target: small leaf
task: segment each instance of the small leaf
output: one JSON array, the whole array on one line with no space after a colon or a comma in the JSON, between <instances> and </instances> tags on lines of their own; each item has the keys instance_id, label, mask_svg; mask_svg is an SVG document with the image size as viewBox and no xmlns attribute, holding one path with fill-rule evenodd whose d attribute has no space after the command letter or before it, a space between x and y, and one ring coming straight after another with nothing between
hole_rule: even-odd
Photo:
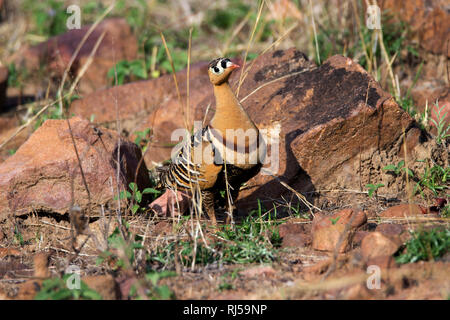
<instances>
[{"instance_id":1,"label":"small leaf","mask_svg":"<svg viewBox=\"0 0 450 320\"><path fill-rule=\"evenodd\" d=\"M388 171L395 171L396 168L397 170L397 167L395 165L391 164L386 166L383 168L383 170Z\"/></svg>"},{"instance_id":2,"label":"small leaf","mask_svg":"<svg viewBox=\"0 0 450 320\"><path fill-rule=\"evenodd\" d=\"M337 218L332 219L334 218L330 218L330 220L334 226L336 223L337 223L340 218L341 217L337 217Z\"/></svg>"},{"instance_id":3,"label":"small leaf","mask_svg":"<svg viewBox=\"0 0 450 320\"><path fill-rule=\"evenodd\" d=\"M153 188L146 188L141 192L144 194L158 194L162 192Z\"/></svg>"},{"instance_id":4,"label":"small leaf","mask_svg":"<svg viewBox=\"0 0 450 320\"><path fill-rule=\"evenodd\" d=\"M133 182L132 181L129 185L130 189L134 192L136 192L138 189L137 184Z\"/></svg>"},{"instance_id":5,"label":"small leaf","mask_svg":"<svg viewBox=\"0 0 450 320\"><path fill-rule=\"evenodd\" d=\"M135 199L139 204L142 200L142 193L140 191L136 191L135 195Z\"/></svg>"},{"instance_id":6,"label":"small leaf","mask_svg":"<svg viewBox=\"0 0 450 320\"><path fill-rule=\"evenodd\" d=\"M138 210L140 207L138 204L135 204L132 208L132 213L135 214Z\"/></svg>"}]
</instances>

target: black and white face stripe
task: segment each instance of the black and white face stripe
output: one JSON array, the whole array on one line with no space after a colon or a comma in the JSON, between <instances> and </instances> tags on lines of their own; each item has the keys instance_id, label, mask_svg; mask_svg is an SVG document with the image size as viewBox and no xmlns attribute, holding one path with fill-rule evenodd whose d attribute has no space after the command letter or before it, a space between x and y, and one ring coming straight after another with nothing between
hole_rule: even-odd
<instances>
[{"instance_id":1,"label":"black and white face stripe","mask_svg":"<svg viewBox=\"0 0 450 320\"><path fill-rule=\"evenodd\" d=\"M227 58L218 58L210 63L210 68L213 73L217 75L219 75L223 73L225 69L231 66L232 64L232 62Z\"/></svg>"}]
</instances>

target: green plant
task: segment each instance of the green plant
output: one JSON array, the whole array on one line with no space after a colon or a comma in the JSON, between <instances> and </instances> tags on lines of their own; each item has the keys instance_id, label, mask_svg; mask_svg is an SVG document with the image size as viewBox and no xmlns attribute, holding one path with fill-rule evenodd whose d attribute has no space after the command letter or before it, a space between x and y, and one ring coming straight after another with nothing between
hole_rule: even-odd
<instances>
[{"instance_id":1,"label":"green plant","mask_svg":"<svg viewBox=\"0 0 450 320\"><path fill-rule=\"evenodd\" d=\"M128 268L132 266L134 262L135 258L135 250L144 248L141 243L142 238L136 234L133 240L131 232L129 232L129 226L127 222L123 221L123 225L125 229L126 237L128 239L125 239L118 226L108 238L108 247L118 250L123 253L119 256L115 253L109 250L105 250L98 256L96 262L98 266L106 260L112 261L112 266L113 270L117 270L123 268Z\"/></svg>"},{"instance_id":2,"label":"green plant","mask_svg":"<svg viewBox=\"0 0 450 320\"><path fill-rule=\"evenodd\" d=\"M444 217L448 218L449 216L450 218L450 204L447 205L443 207L445 208L442 208L441 212L441 216Z\"/></svg>"},{"instance_id":3,"label":"green plant","mask_svg":"<svg viewBox=\"0 0 450 320\"><path fill-rule=\"evenodd\" d=\"M180 240L168 243L165 247L160 246L156 247L149 256L149 263L157 263L166 266L173 266L176 254L183 266L190 266L194 261L196 265L207 265L216 262L223 262L232 264L257 263L265 263L274 261L276 258L275 248L281 246L281 240L277 226L280 222L272 221L270 214L266 214L266 220L262 220L261 205L258 210L252 212L259 212L259 218L255 218L248 216L241 224L237 224L233 226L228 225L224 226L216 232L217 240L206 246L200 238L195 245L193 240Z\"/></svg>"},{"instance_id":4,"label":"green plant","mask_svg":"<svg viewBox=\"0 0 450 320\"><path fill-rule=\"evenodd\" d=\"M207 17L210 17L210 20L208 21L208 25L214 26L223 30L231 29L234 26L245 17L251 8L246 4L241 1L237 0L228 1L227 6L223 9L218 9L212 10L207 13Z\"/></svg>"},{"instance_id":5,"label":"green plant","mask_svg":"<svg viewBox=\"0 0 450 320\"><path fill-rule=\"evenodd\" d=\"M100 300L102 299L101 295L94 290L88 287L84 282L80 280L80 289L69 289L66 284L72 274L67 274L60 278L53 278L47 279L43 281L41 290L37 293L34 299L37 300L66 300L73 299Z\"/></svg>"},{"instance_id":6,"label":"green plant","mask_svg":"<svg viewBox=\"0 0 450 320\"><path fill-rule=\"evenodd\" d=\"M174 66L176 72L181 70L186 67L187 63L187 53L184 49L182 50L176 48L174 42L167 42L167 46L171 54ZM166 55L165 47L162 47L158 52L156 57L156 61L159 68L168 73L172 73L172 68L169 60Z\"/></svg>"},{"instance_id":7,"label":"green plant","mask_svg":"<svg viewBox=\"0 0 450 320\"><path fill-rule=\"evenodd\" d=\"M14 239L17 244L21 246L22 246L26 243L25 242L23 238L22 234L17 226L17 224L14 228Z\"/></svg>"},{"instance_id":8,"label":"green plant","mask_svg":"<svg viewBox=\"0 0 450 320\"><path fill-rule=\"evenodd\" d=\"M423 191L423 187L427 188L432 191L435 196L438 196L439 192L443 191L449 188L448 183L450 176L450 167L444 168L440 166L435 164L430 169L427 165L423 174L417 182L414 188L414 193L419 192L424 197Z\"/></svg>"},{"instance_id":9,"label":"green plant","mask_svg":"<svg viewBox=\"0 0 450 320\"><path fill-rule=\"evenodd\" d=\"M135 133L136 137L134 143L140 147L142 151L144 154L147 148L147 145L152 134L152 132L151 128L148 128L143 131L136 131Z\"/></svg>"},{"instance_id":10,"label":"green plant","mask_svg":"<svg viewBox=\"0 0 450 320\"><path fill-rule=\"evenodd\" d=\"M380 183L378 184L368 184L367 183L366 188L368 188L368 196L371 198L374 193L376 194L378 189L379 189L379 188L384 186L385 185Z\"/></svg>"},{"instance_id":11,"label":"green plant","mask_svg":"<svg viewBox=\"0 0 450 320\"><path fill-rule=\"evenodd\" d=\"M56 103L51 106L42 114L37 118L35 122L34 127L35 130L39 128L46 120L51 119L63 119L63 113L57 103ZM66 106L68 104L62 103ZM35 111L38 112L38 110Z\"/></svg>"},{"instance_id":12,"label":"green plant","mask_svg":"<svg viewBox=\"0 0 450 320\"><path fill-rule=\"evenodd\" d=\"M335 217L337 218L332 219L334 218L330 218L330 220L332 223L332 225L335 225L338 221L340 218L341 217Z\"/></svg>"},{"instance_id":13,"label":"green plant","mask_svg":"<svg viewBox=\"0 0 450 320\"><path fill-rule=\"evenodd\" d=\"M407 173L409 175L407 176L413 177L414 175L414 174L410 168L405 167L405 162L404 160L400 160L397 165L391 164L384 167L383 170L394 173L394 175L398 176L399 175L403 172Z\"/></svg>"},{"instance_id":14,"label":"green plant","mask_svg":"<svg viewBox=\"0 0 450 320\"><path fill-rule=\"evenodd\" d=\"M12 63L8 65L8 86L10 87L14 87L18 88L22 86L23 86L23 80L27 78L29 74L26 68L20 68L18 69L14 63Z\"/></svg>"},{"instance_id":15,"label":"green plant","mask_svg":"<svg viewBox=\"0 0 450 320\"><path fill-rule=\"evenodd\" d=\"M121 191L119 197L121 200L124 199L132 200L133 205L130 211L134 214L139 211L138 210L142 209L140 206L141 203L145 194L151 194L155 196L155 197L161 193L162 192L153 188L146 188L142 191L138 190L138 187L136 183L132 182L129 185L129 187L132 192L125 190ZM114 199L116 200L118 199L117 195Z\"/></svg>"},{"instance_id":16,"label":"green plant","mask_svg":"<svg viewBox=\"0 0 450 320\"><path fill-rule=\"evenodd\" d=\"M107 76L110 80L113 85L116 84L116 74L117 76L117 85L121 85L132 81L135 79L147 79L148 77L145 61L141 60L132 60L134 61L121 60L113 67L108 71Z\"/></svg>"},{"instance_id":17,"label":"green plant","mask_svg":"<svg viewBox=\"0 0 450 320\"><path fill-rule=\"evenodd\" d=\"M39 1L29 0L25 2L24 7L27 11L27 12L31 12L34 22L34 28L33 30L36 34L47 37L55 36L64 32L67 30L66 23L67 19L70 15L66 12L66 8L64 2L55 0L51 0L42 2Z\"/></svg>"},{"instance_id":18,"label":"green plant","mask_svg":"<svg viewBox=\"0 0 450 320\"><path fill-rule=\"evenodd\" d=\"M437 121L435 119L431 119L432 123L433 122L437 129L436 142L439 145L443 144L448 137L450 137L450 124L447 124L446 121L447 112L443 113L445 114L441 114L443 111L445 106L440 107L439 109L439 104L437 100L435 104L436 108L432 110L436 117Z\"/></svg>"},{"instance_id":19,"label":"green plant","mask_svg":"<svg viewBox=\"0 0 450 320\"><path fill-rule=\"evenodd\" d=\"M450 249L450 229L441 230L434 229L427 231L412 232L412 238L406 242L404 251L396 254L396 261L399 263L411 263L423 260L433 260L445 254Z\"/></svg>"},{"instance_id":20,"label":"green plant","mask_svg":"<svg viewBox=\"0 0 450 320\"><path fill-rule=\"evenodd\" d=\"M174 294L167 285L159 285L159 281L164 278L176 276L176 272L166 271L160 272L150 272L145 275L145 278L147 282L147 286L148 290L146 295L153 300L160 299L164 300L176 298Z\"/></svg>"},{"instance_id":21,"label":"green plant","mask_svg":"<svg viewBox=\"0 0 450 320\"><path fill-rule=\"evenodd\" d=\"M224 281L223 281L218 285L218 289L219 291L234 290L235 288L236 287L232 284L228 282L227 283L225 279Z\"/></svg>"}]
</instances>

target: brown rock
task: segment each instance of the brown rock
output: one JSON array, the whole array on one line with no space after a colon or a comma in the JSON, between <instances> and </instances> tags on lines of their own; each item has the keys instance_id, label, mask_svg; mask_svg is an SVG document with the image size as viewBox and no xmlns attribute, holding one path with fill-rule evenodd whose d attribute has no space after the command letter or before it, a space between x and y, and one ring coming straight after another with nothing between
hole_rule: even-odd
<instances>
[{"instance_id":1,"label":"brown rock","mask_svg":"<svg viewBox=\"0 0 450 320\"><path fill-rule=\"evenodd\" d=\"M441 98L449 91L445 83L439 79L426 79L428 80L418 81L417 83L411 90L411 96L420 113L424 113L426 104L428 100L428 112L429 112L437 99ZM406 84L411 85L409 82ZM429 114L432 115L432 112Z\"/></svg>"},{"instance_id":2,"label":"brown rock","mask_svg":"<svg viewBox=\"0 0 450 320\"><path fill-rule=\"evenodd\" d=\"M86 276L81 279L88 287L94 290L102 296L102 300L116 300L120 298L120 294L119 287L115 281L115 279L110 275L101 275L97 276Z\"/></svg>"},{"instance_id":3,"label":"brown rock","mask_svg":"<svg viewBox=\"0 0 450 320\"><path fill-rule=\"evenodd\" d=\"M356 284L351 286L343 292L344 299L351 300L366 300L372 298L373 298L373 292L366 287L368 286L364 283L365 284Z\"/></svg>"},{"instance_id":4,"label":"brown rock","mask_svg":"<svg viewBox=\"0 0 450 320\"><path fill-rule=\"evenodd\" d=\"M333 251L337 248L339 240L342 238L341 243L338 249L338 252L344 252L348 251L356 228L362 225L367 221L367 217L364 212L351 209L344 209L332 215L317 214L313 220L312 229L312 234L313 238L312 243L312 247L317 250L328 251ZM349 226L346 232L344 232L348 223Z\"/></svg>"},{"instance_id":5,"label":"brown rock","mask_svg":"<svg viewBox=\"0 0 450 320\"><path fill-rule=\"evenodd\" d=\"M296 223L292 221L291 221L284 223L279 226L279 234L281 238L284 238L287 234L304 233L309 233L310 231L310 225L302 223Z\"/></svg>"},{"instance_id":6,"label":"brown rock","mask_svg":"<svg viewBox=\"0 0 450 320\"><path fill-rule=\"evenodd\" d=\"M289 233L283 236L282 244L282 247L303 247L308 246L311 242L311 236L307 234L299 233Z\"/></svg>"},{"instance_id":7,"label":"brown rock","mask_svg":"<svg viewBox=\"0 0 450 320\"><path fill-rule=\"evenodd\" d=\"M13 155L0 165L0 219L13 215L21 215L42 210L62 214L67 213L72 202L76 204L83 210L87 210L88 204L88 198L80 172L78 162L66 120L47 120ZM88 121L73 117L70 121L75 142L91 197L91 209L97 211L101 204L114 207L116 203L112 189L116 190L118 184L121 190L128 189L129 183L135 181L135 174L141 155L140 149L134 144L129 142L124 139L120 139L120 180L116 182L116 162L118 149L118 137L116 132L99 128L93 128ZM150 183L145 164L141 163L137 176L137 185L140 190L151 185ZM74 199L71 199L71 181L73 179Z\"/></svg>"},{"instance_id":8,"label":"brown rock","mask_svg":"<svg viewBox=\"0 0 450 320\"><path fill-rule=\"evenodd\" d=\"M92 63L84 75L80 83L80 89L82 93L88 93L107 86L110 82L107 78L107 74L108 70L121 60L131 60L136 58L137 52L137 41L126 21L120 18L111 18L100 23L87 39L78 54L70 71L75 76L82 68L94 48L97 41L104 31L106 33L95 55ZM91 26L87 25L79 29L70 30L63 34L51 38L46 42L30 47L26 47L18 53L15 59L15 63L24 66L31 71L39 69L40 65L46 65L52 72L60 77L63 73L81 41Z\"/></svg>"},{"instance_id":9,"label":"brown rock","mask_svg":"<svg viewBox=\"0 0 450 320\"><path fill-rule=\"evenodd\" d=\"M4 108L6 101L6 92L8 81L8 68L0 65L0 111Z\"/></svg>"},{"instance_id":10,"label":"brown rock","mask_svg":"<svg viewBox=\"0 0 450 320\"><path fill-rule=\"evenodd\" d=\"M259 277L263 276L264 277L268 277L272 276L277 272L270 266L258 266L256 267L252 267L248 269L241 271L240 274L247 277Z\"/></svg>"},{"instance_id":11,"label":"brown rock","mask_svg":"<svg viewBox=\"0 0 450 320\"><path fill-rule=\"evenodd\" d=\"M387 255L383 256L378 256L368 259L366 264L367 266L374 265L375 265L383 269L390 269L395 268L398 266L396 262L394 257L391 255Z\"/></svg>"},{"instance_id":12,"label":"brown rock","mask_svg":"<svg viewBox=\"0 0 450 320\"><path fill-rule=\"evenodd\" d=\"M175 217L184 213L188 209L190 202L190 198L188 194L184 192L178 191L174 191L167 189L164 193L150 204L149 207L154 213L160 216L171 217L169 216Z\"/></svg>"},{"instance_id":13,"label":"brown rock","mask_svg":"<svg viewBox=\"0 0 450 320\"><path fill-rule=\"evenodd\" d=\"M313 219L312 228L313 234L317 229L324 228L328 227L332 225L339 224L345 225L351 222L351 228L355 229L361 226L367 222L367 215L362 211L351 209L345 209L337 212L331 215L320 214L316 214L315 218Z\"/></svg>"},{"instance_id":14,"label":"brown rock","mask_svg":"<svg viewBox=\"0 0 450 320\"><path fill-rule=\"evenodd\" d=\"M172 75L168 74L157 79L136 82L93 93L73 102L70 108L70 112L88 119L94 114L96 123L115 125L117 117L115 103L111 103L117 100L121 125L124 131L130 133L133 141L135 132L144 130L152 128L151 144L147 150L145 159L148 167L154 167L154 163L169 159L171 155L172 147L167 147L179 141L171 141L172 132L177 129L184 128L183 116L185 109L181 107L178 99ZM207 73L208 63L199 63L191 66L190 73L190 100L191 108L190 119L202 120L208 104L214 102L213 91ZM186 101L186 69L176 73L182 100ZM209 111L210 119L213 111ZM204 90L210 86L210 90Z\"/></svg>"},{"instance_id":15,"label":"brown rock","mask_svg":"<svg viewBox=\"0 0 450 320\"><path fill-rule=\"evenodd\" d=\"M273 174L300 192L308 192L320 189L359 188L377 178L386 176L380 166L378 173L372 169L373 156L390 150L403 134L401 127L406 129L408 135L414 120L397 105L392 97L358 64L342 56L333 56L317 68L301 52L292 50L269 52L257 58L241 88L239 96L245 109L261 130L281 130L279 136L279 151L273 153L280 158L276 167L277 160L271 158L265 169L272 167ZM180 106L172 77L168 75L158 79L128 84L92 94L72 103L70 112L88 118L95 113L95 121L114 124L116 120L115 101L119 107L119 118L125 120L121 126L130 133L152 127L152 144L145 157L148 167L154 167L153 161L158 162L170 157L171 148L166 146L179 142L170 140L173 130L184 127L182 113L186 110ZM211 118L215 105L213 90L206 72L206 63L191 68L190 82L191 120L203 121L206 108L211 103L206 122ZM248 182L248 188L240 193L237 207L254 207L258 198L262 200L276 198L288 192L273 176L260 174ZM177 73L182 101L186 99L186 71ZM235 87L240 73L235 73L229 81ZM364 154L365 167L361 167L361 154ZM275 80L286 75L292 75L279 81ZM270 81L274 81L269 85L260 87Z\"/></svg>"},{"instance_id":16,"label":"brown rock","mask_svg":"<svg viewBox=\"0 0 450 320\"><path fill-rule=\"evenodd\" d=\"M450 15L446 1L436 0L412 0L403 2L394 0L382 0L377 2L382 11L387 10L396 18L406 22L414 35L418 38L418 43L427 50L436 54L442 54L450 57L449 47L447 45L448 38L448 33L450 29Z\"/></svg>"},{"instance_id":17,"label":"brown rock","mask_svg":"<svg viewBox=\"0 0 450 320\"><path fill-rule=\"evenodd\" d=\"M376 257L385 256L390 256L398 250L402 243L399 237L391 236L387 236L379 232L373 232L363 238L361 245L361 250L362 256L368 260Z\"/></svg>"},{"instance_id":18,"label":"brown rock","mask_svg":"<svg viewBox=\"0 0 450 320\"><path fill-rule=\"evenodd\" d=\"M354 245L360 245L363 238L369 234L371 232L366 231L358 230L360 231L356 231L354 235L352 240Z\"/></svg>"},{"instance_id":19,"label":"brown rock","mask_svg":"<svg viewBox=\"0 0 450 320\"><path fill-rule=\"evenodd\" d=\"M312 247L317 250L326 251L334 251L336 247L339 253L347 252L350 248L350 243L353 236L353 230L344 233L345 225L337 224L316 230L313 234ZM337 248L341 235L342 236L341 245Z\"/></svg>"},{"instance_id":20,"label":"brown rock","mask_svg":"<svg viewBox=\"0 0 450 320\"><path fill-rule=\"evenodd\" d=\"M388 218L403 218L408 216L412 216L423 215L423 212L419 206L414 204L408 205L410 204L400 204L402 205L397 205L389 208L380 214L381 217Z\"/></svg>"},{"instance_id":21,"label":"brown rock","mask_svg":"<svg viewBox=\"0 0 450 320\"><path fill-rule=\"evenodd\" d=\"M399 224L383 223L381 224L380 224L376 227L375 231L379 232L387 236L400 236L403 232L405 230L403 226Z\"/></svg>"}]
</instances>

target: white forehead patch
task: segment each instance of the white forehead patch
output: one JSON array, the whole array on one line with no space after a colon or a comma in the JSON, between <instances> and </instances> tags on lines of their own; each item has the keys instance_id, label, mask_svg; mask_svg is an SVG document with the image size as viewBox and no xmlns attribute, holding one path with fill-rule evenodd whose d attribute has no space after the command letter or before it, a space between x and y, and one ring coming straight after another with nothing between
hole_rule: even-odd
<instances>
[{"instance_id":1,"label":"white forehead patch","mask_svg":"<svg viewBox=\"0 0 450 320\"><path fill-rule=\"evenodd\" d=\"M223 73L224 71L224 69L221 64L221 61L219 61L216 65L211 67L211 70L214 74L219 75Z\"/></svg>"}]
</instances>

